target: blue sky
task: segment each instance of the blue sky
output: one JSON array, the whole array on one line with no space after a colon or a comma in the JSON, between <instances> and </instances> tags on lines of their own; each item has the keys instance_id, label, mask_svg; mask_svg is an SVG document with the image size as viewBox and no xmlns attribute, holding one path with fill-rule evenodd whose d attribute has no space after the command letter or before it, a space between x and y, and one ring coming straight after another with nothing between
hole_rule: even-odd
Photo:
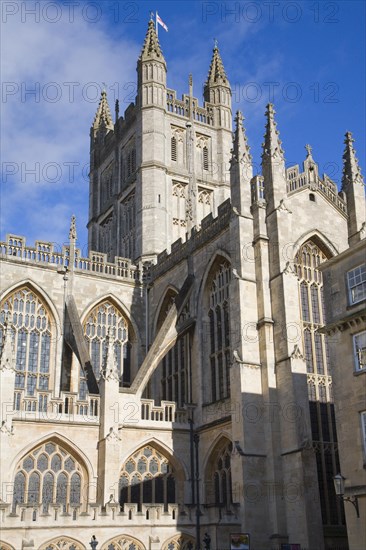
<instances>
[{"instance_id":1,"label":"blue sky","mask_svg":"<svg viewBox=\"0 0 366 550\"><path fill-rule=\"evenodd\" d=\"M321 173L325 172L340 185L344 134L348 130L353 131L358 158L365 174L365 1L342 0L210 2L202 1L173 2L63 1L2 1L2 30L1 48L2 94L1 164L2 168L1 203L1 239L8 233L25 235L30 246L37 238L61 244L67 240L70 216L76 214L79 245L86 253L87 245L89 131L97 107L101 88L106 87L111 108L119 97L121 115L136 94L136 63L145 35L150 11L157 11L169 28L168 34L160 27L159 37L168 68L168 86L177 90L179 96L187 91L189 73L193 73L194 93L202 103L202 87L207 75L215 37L233 90L233 116L238 108L242 110L255 164L255 173L260 170L261 144L263 140L265 105L273 99L287 164L301 163L305 157L305 144L310 143Z\"/></svg>"}]
</instances>

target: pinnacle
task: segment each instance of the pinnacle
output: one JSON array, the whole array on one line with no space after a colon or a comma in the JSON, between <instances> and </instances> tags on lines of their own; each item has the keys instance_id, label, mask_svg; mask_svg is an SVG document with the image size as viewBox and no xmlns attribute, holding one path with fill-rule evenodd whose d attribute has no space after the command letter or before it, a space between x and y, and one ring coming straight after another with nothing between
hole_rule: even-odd
<instances>
[{"instance_id":1,"label":"pinnacle","mask_svg":"<svg viewBox=\"0 0 366 550\"><path fill-rule=\"evenodd\" d=\"M107 94L105 90L103 90L101 96L98 108L94 119L93 128L97 129L103 125L106 129L113 130L114 127L110 109L107 98Z\"/></svg>"},{"instance_id":2,"label":"pinnacle","mask_svg":"<svg viewBox=\"0 0 366 550\"><path fill-rule=\"evenodd\" d=\"M69 240L75 240L77 239L76 224L76 219L75 215L72 215L70 225L69 236Z\"/></svg>"},{"instance_id":3,"label":"pinnacle","mask_svg":"<svg viewBox=\"0 0 366 550\"><path fill-rule=\"evenodd\" d=\"M206 86L216 84L223 84L227 86L230 86L229 82L227 78L221 57L216 42L213 50L213 54L209 71L206 83Z\"/></svg>"},{"instance_id":4,"label":"pinnacle","mask_svg":"<svg viewBox=\"0 0 366 550\"><path fill-rule=\"evenodd\" d=\"M354 140L351 132L347 131L345 135L345 148L343 156L343 170L342 185L342 189L350 183L362 182L363 180L360 167L356 156L356 152L353 146Z\"/></svg>"},{"instance_id":5,"label":"pinnacle","mask_svg":"<svg viewBox=\"0 0 366 550\"><path fill-rule=\"evenodd\" d=\"M252 159L250 152L250 148L248 144L247 138L243 124L244 118L240 110L238 110L236 114L235 119L236 127L234 132L233 147L233 157L239 161L243 159L250 162Z\"/></svg>"},{"instance_id":6,"label":"pinnacle","mask_svg":"<svg viewBox=\"0 0 366 550\"><path fill-rule=\"evenodd\" d=\"M150 19L148 26L147 34L146 35L142 49L139 59L139 61L154 58L160 58L161 61L165 62L164 58L155 29L154 21Z\"/></svg>"},{"instance_id":7,"label":"pinnacle","mask_svg":"<svg viewBox=\"0 0 366 550\"><path fill-rule=\"evenodd\" d=\"M265 115L267 118L266 131L264 136L265 140L263 144L263 148L262 159L274 157L281 158L279 159L284 160L284 152L282 148L282 143L279 137L279 132L277 129L277 124L274 117L275 113L274 106L272 103L268 103Z\"/></svg>"}]
</instances>

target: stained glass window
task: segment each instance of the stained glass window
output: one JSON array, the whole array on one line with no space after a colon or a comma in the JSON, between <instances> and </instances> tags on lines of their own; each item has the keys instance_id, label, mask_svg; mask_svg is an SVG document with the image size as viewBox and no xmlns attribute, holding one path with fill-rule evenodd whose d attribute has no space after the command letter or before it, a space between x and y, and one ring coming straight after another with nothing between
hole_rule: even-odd
<instances>
[{"instance_id":1,"label":"stained glass window","mask_svg":"<svg viewBox=\"0 0 366 550\"><path fill-rule=\"evenodd\" d=\"M168 503L175 503L175 479L173 470L169 461L152 447L148 446L138 451L124 463L121 470L119 488L120 486L120 498L119 500L122 507L126 503L136 503L141 507L141 502L150 503L163 503L166 509Z\"/></svg>"},{"instance_id":2,"label":"stained glass window","mask_svg":"<svg viewBox=\"0 0 366 550\"><path fill-rule=\"evenodd\" d=\"M36 504L42 504L42 511L46 514L49 510L49 505L53 503L62 504L64 511L68 504L77 505L81 504L81 489L83 480L86 480L86 474L79 462L60 446L50 442L42 445L30 452L19 464L14 483L13 506L24 502Z\"/></svg>"},{"instance_id":3,"label":"stained glass window","mask_svg":"<svg viewBox=\"0 0 366 550\"><path fill-rule=\"evenodd\" d=\"M22 287L5 298L1 304L0 311L0 333L4 328L5 317L8 316L13 332L16 365L15 384L15 390L25 390L25 396L34 397L37 391L47 391L49 387L49 381L52 323L51 315L46 306L36 293L27 287ZM20 392L16 392L14 401L15 407L19 411L21 402ZM41 405L44 409L44 401Z\"/></svg>"}]
</instances>

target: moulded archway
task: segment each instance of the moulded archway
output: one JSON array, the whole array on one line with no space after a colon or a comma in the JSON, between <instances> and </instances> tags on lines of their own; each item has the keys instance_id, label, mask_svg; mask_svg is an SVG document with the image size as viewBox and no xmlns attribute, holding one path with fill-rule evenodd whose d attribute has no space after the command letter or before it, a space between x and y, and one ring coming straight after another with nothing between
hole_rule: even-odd
<instances>
[{"instance_id":1,"label":"moulded archway","mask_svg":"<svg viewBox=\"0 0 366 550\"><path fill-rule=\"evenodd\" d=\"M39 550L86 550L85 545L80 542L70 537L66 536L61 536L63 537L58 537L54 538L43 544L39 548Z\"/></svg>"},{"instance_id":2,"label":"moulded archway","mask_svg":"<svg viewBox=\"0 0 366 550\"><path fill-rule=\"evenodd\" d=\"M183 533L173 536L163 543L162 550L193 550L195 543L195 538L190 535Z\"/></svg>"},{"instance_id":3,"label":"moulded archway","mask_svg":"<svg viewBox=\"0 0 366 550\"><path fill-rule=\"evenodd\" d=\"M146 548L142 542L135 538L128 535L124 535L117 536L110 539L102 545L101 550L146 550Z\"/></svg>"}]
</instances>

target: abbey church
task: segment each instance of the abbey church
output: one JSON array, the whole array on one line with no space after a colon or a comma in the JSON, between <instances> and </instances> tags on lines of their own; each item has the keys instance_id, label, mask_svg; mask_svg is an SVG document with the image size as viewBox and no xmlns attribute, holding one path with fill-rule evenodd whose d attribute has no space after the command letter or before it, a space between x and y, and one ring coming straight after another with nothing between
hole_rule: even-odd
<instances>
[{"instance_id":1,"label":"abbey church","mask_svg":"<svg viewBox=\"0 0 366 550\"><path fill-rule=\"evenodd\" d=\"M77 243L77 219L71 218L67 245L58 250L50 242L27 243L25 237L11 234L0 245L1 258L0 331L1 439L0 550L229 550L232 534L248 534L251 550L278 550L296 545L307 550L347 549L344 506L334 493L333 478L340 470L329 350L334 341L321 329L325 323L321 264L366 238L364 188L351 133L346 132L342 190L326 175L320 175L309 145L301 164L286 168L274 107L266 106L261 175L253 175L252 161L241 112L232 113L230 85L219 50L215 44L201 103L193 94L192 79L182 99L166 85L167 66L151 20L137 65L137 100L120 116L117 102L113 117L104 91L90 131L89 252L84 258Z\"/></svg>"}]
</instances>

